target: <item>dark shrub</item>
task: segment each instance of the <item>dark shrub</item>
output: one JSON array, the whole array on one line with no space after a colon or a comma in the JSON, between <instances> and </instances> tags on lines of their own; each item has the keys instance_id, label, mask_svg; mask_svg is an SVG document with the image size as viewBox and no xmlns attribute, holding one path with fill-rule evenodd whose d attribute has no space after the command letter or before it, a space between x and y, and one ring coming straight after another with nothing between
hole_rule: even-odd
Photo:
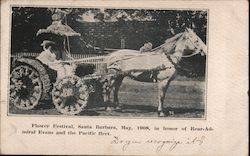
<instances>
[{"instance_id":1,"label":"dark shrub","mask_svg":"<svg viewBox=\"0 0 250 156\"><path fill-rule=\"evenodd\" d=\"M91 64L80 64L82 65L78 65L76 69L75 74L80 77L82 77L86 75L93 74L95 71L95 65Z\"/></svg>"}]
</instances>

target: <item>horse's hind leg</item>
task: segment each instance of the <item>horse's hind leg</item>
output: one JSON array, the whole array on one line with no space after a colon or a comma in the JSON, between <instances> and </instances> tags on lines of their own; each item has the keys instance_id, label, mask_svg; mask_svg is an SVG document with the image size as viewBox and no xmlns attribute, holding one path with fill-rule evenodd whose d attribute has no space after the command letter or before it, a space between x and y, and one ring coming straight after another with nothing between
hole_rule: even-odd
<instances>
[{"instance_id":1,"label":"horse's hind leg","mask_svg":"<svg viewBox=\"0 0 250 156\"><path fill-rule=\"evenodd\" d=\"M104 81L102 88L103 86L103 97L105 108L105 110L110 111L111 109L109 105L110 105L110 93L111 91L110 80L105 80L105 83Z\"/></svg>"},{"instance_id":2,"label":"horse's hind leg","mask_svg":"<svg viewBox=\"0 0 250 156\"><path fill-rule=\"evenodd\" d=\"M125 77L121 75L117 77L114 83L114 91L113 89L114 99L115 109L118 110L120 110L122 106L119 104L118 96L118 92L124 78Z\"/></svg>"},{"instance_id":3,"label":"horse's hind leg","mask_svg":"<svg viewBox=\"0 0 250 156\"><path fill-rule=\"evenodd\" d=\"M111 104L110 95L113 90L114 98L114 105L115 109L120 109L118 99L118 92L124 78L124 76L120 75L117 76L112 78L110 78L104 85L104 91L103 98L104 96L105 109L108 111L114 110L111 108Z\"/></svg>"}]
</instances>

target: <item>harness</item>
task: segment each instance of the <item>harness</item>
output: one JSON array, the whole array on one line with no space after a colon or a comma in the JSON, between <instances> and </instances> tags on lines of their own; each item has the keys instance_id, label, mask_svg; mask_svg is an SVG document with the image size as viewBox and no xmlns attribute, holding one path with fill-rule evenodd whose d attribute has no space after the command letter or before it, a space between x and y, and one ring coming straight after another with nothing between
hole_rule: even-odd
<instances>
[{"instance_id":1,"label":"harness","mask_svg":"<svg viewBox=\"0 0 250 156\"><path fill-rule=\"evenodd\" d=\"M170 54L171 55L166 54L166 55L168 59L173 65L177 70L187 72L191 72L191 70L181 68L181 67L180 65L175 63L172 59L171 56L177 57L175 58L179 61L178 62L182 61L179 59L184 58L189 58L196 55L201 53L202 52L198 51L198 49L196 45L195 45L193 40L190 39L189 34L187 38L190 42L191 40L191 44L195 47L196 52L192 54L187 55L178 57ZM186 64L186 66L190 66L188 65Z\"/></svg>"},{"instance_id":2,"label":"harness","mask_svg":"<svg viewBox=\"0 0 250 156\"><path fill-rule=\"evenodd\" d=\"M180 65L179 64L179 63L175 63L172 58L173 57L175 57L178 61L179 62L180 62L180 59L177 58L179 57L172 55L166 55L167 58L170 62L175 68L177 70L181 72L188 73L192 72L193 71L188 68L184 68ZM201 52L197 52L189 55L181 56L180 58L189 58L196 55L200 53ZM189 65L184 62L182 63L186 65L184 66L191 66Z\"/></svg>"}]
</instances>

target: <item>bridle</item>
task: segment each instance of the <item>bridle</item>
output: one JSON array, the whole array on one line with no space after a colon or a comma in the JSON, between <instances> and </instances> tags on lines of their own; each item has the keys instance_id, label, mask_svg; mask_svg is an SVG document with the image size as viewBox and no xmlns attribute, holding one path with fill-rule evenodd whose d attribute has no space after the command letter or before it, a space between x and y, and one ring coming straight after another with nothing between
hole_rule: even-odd
<instances>
[{"instance_id":1,"label":"bridle","mask_svg":"<svg viewBox=\"0 0 250 156\"><path fill-rule=\"evenodd\" d=\"M195 48L196 52L197 51L197 52L194 53L189 55L183 56L181 57L191 57L197 54L202 53L200 52L203 51L204 53L203 49L201 49L199 46L198 48L196 44L193 43L196 42L196 41L191 40L189 34L187 34L187 38ZM201 51L198 51L197 50L197 49L201 50ZM197 42L198 42L198 41L197 40Z\"/></svg>"},{"instance_id":2,"label":"bridle","mask_svg":"<svg viewBox=\"0 0 250 156\"><path fill-rule=\"evenodd\" d=\"M188 58L194 56L198 54L200 54L202 49L198 48L193 42L190 38L188 34L187 37L187 38L195 48L195 49L193 50L197 52L187 55L178 56L181 58ZM177 57L175 58L179 60L178 57L172 54L172 56ZM179 51L182 52L184 50L180 50L176 51L175 52L175 53ZM199 49L201 50L198 50Z\"/></svg>"},{"instance_id":3,"label":"bridle","mask_svg":"<svg viewBox=\"0 0 250 156\"><path fill-rule=\"evenodd\" d=\"M176 57L175 58L179 63L182 57L183 58L189 58L198 54L200 54L202 49L198 50L199 49L193 42L190 38L188 34L187 37L187 38L195 48L195 49L193 50L197 52L187 55L177 56L173 54L167 54L166 56L171 63L175 68L186 72L190 72L192 70L184 69L179 65L180 64L174 62L172 58L172 57ZM179 52L183 52L183 50L177 50L179 51L175 51L175 53Z\"/></svg>"}]
</instances>

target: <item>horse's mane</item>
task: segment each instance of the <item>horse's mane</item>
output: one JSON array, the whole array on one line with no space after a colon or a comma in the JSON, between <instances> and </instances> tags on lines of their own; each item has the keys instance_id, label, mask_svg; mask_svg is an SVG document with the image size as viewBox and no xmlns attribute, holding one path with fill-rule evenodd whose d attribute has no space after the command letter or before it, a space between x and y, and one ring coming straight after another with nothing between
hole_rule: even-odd
<instances>
[{"instance_id":1,"label":"horse's mane","mask_svg":"<svg viewBox=\"0 0 250 156\"><path fill-rule=\"evenodd\" d=\"M178 40L181 36L182 34L183 36L183 32L178 34L177 34L174 36L164 41L166 42L163 44L170 44L170 42L173 42Z\"/></svg>"},{"instance_id":2,"label":"horse's mane","mask_svg":"<svg viewBox=\"0 0 250 156\"><path fill-rule=\"evenodd\" d=\"M164 45L163 43L160 47L164 53L170 53L174 51L177 45L176 44L178 40L179 42L179 40L183 35L185 33L181 33L177 34L174 36L166 40L165 39Z\"/></svg>"}]
</instances>

